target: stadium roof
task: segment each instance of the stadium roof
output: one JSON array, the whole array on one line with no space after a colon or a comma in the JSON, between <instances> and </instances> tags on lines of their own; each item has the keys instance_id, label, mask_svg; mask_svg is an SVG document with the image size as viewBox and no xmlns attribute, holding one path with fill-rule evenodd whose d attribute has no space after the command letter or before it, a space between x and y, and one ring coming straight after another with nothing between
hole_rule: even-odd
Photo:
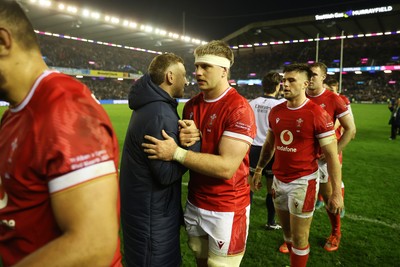
<instances>
[{"instance_id":1,"label":"stadium roof","mask_svg":"<svg viewBox=\"0 0 400 267\"><path fill-rule=\"evenodd\" d=\"M343 35L348 36L354 35L356 37L369 36L369 34L375 35L379 33L388 34L400 34L400 4L386 6L380 6L373 8L321 14L317 14L314 16L308 16L252 23L236 31L224 38L231 46L237 46L246 44L253 45L256 43L262 43L281 42L297 40L309 40L317 38L331 38Z\"/></svg>"},{"instance_id":2,"label":"stadium roof","mask_svg":"<svg viewBox=\"0 0 400 267\"><path fill-rule=\"evenodd\" d=\"M319 33L319 38L340 36L344 31L344 35L363 35L373 33L395 33L400 34L400 4L388 6L379 6L375 8L347 11L324 14L318 14L318 16L306 16L259 22L252 23L232 33L224 38L231 46L248 45L252 46L256 43L265 43L315 39ZM184 53L193 51L194 47L199 45L200 40L189 40L183 41L179 34L172 35L167 32L163 35L150 32L150 28L140 25L134 28L132 22L121 20L117 22L113 17L95 19L95 12L83 15L83 10L79 12L68 10L68 5L62 10L58 7L44 8L38 4L34 4L30 1L24 0L22 3L34 27L38 31L80 38L159 52L169 52Z\"/></svg>"}]
</instances>

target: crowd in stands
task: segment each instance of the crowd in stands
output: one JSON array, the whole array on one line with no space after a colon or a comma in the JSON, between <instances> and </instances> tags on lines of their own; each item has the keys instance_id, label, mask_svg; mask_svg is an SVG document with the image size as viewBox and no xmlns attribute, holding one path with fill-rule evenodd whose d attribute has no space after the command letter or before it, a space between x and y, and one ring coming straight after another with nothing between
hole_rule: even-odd
<instances>
[{"instance_id":1,"label":"crowd in stands","mask_svg":"<svg viewBox=\"0 0 400 267\"><path fill-rule=\"evenodd\" d=\"M60 38L44 35L38 35L41 48L45 61L49 66L75 68L80 69L89 69L113 71L124 72L139 74L143 73L146 69L151 60L156 54L129 50L121 47L117 47L74 40L70 39Z\"/></svg>"},{"instance_id":2,"label":"crowd in stands","mask_svg":"<svg viewBox=\"0 0 400 267\"><path fill-rule=\"evenodd\" d=\"M116 47L42 35L38 35L44 57L49 66L56 67L124 72L142 75L155 54ZM293 44L271 45L264 47L240 49L235 51L235 62L231 71L231 79L236 81L240 79L261 79L263 75L272 70L281 71L285 64L315 61L317 50L316 42L304 42ZM345 39L343 43L343 67L379 66L390 65L400 65L400 34L395 35L368 37L363 38ZM398 70L391 73L385 73L381 71L376 71L372 73L365 72L361 74L347 73L342 75L341 92L354 102L361 102L365 101L377 103L385 102L392 97L400 97L400 74ZM120 81L110 78L96 78L86 77L81 80L91 88L98 99L126 99L133 80L126 80ZM318 50L318 61L324 62L329 68L340 67L340 54L341 40L319 41ZM260 85L241 85L234 85L242 95L251 100L263 93ZM193 56L189 53L181 56L185 59L188 75L194 72ZM190 98L199 92L195 83L186 88L184 98ZM335 72L334 77L339 80L339 74ZM193 81L195 77L187 77Z\"/></svg>"},{"instance_id":3,"label":"crowd in stands","mask_svg":"<svg viewBox=\"0 0 400 267\"><path fill-rule=\"evenodd\" d=\"M87 85L92 91L92 92L98 100L102 100L113 99L115 100L128 99L129 90L131 86L134 81L128 79L120 80L108 78L99 78L84 77L80 81Z\"/></svg>"}]
</instances>

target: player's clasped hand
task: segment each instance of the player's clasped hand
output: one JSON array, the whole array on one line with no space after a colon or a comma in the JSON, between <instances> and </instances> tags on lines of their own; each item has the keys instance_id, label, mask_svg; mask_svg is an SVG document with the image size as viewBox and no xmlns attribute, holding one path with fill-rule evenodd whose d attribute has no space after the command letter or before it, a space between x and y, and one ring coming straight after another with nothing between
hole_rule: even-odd
<instances>
[{"instance_id":1,"label":"player's clasped hand","mask_svg":"<svg viewBox=\"0 0 400 267\"><path fill-rule=\"evenodd\" d=\"M150 155L147 157L150 159L156 159L160 160L169 161L173 160L173 156L176 148L177 148L177 144L176 144L174 139L167 134L163 129L162 131L162 135L164 138L164 140L160 140L154 137L147 135L143 137L151 143L142 143L142 147L144 148L144 152Z\"/></svg>"},{"instance_id":2,"label":"player's clasped hand","mask_svg":"<svg viewBox=\"0 0 400 267\"><path fill-rule=\"evenodd\" d=\"M179 137L181 145L185 147L189 147L195 144L196 142L200 140L201 136L201 132L197 128L193 120L180 120L178 121L179 125Z\"/></svg>"}]
</instances>

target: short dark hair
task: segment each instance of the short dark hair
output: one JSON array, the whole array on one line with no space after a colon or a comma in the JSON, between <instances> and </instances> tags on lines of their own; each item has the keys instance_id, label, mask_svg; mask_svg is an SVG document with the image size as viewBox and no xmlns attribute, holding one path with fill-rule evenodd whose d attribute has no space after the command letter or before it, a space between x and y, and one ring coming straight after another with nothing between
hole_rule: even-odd
<instances>
[{"instance_id":1,"label":"short dark hair","mask_svg":"<svg viewBox=\"0 0 400 267\"><path fill-rule=\"evenodd\" d=\"M276 89L276 86L280 84L282 78L280 74L278 72L272 71L271 71L264 76L262 80L262 87L264 91L266 94L270 94L275 93Z\"/></svg>"},{"instance_id":2,"label":"short dark hair","mask_svg":"<svg viewBox=\"0 0 400 267\"><path fill-rule=\"evenodd\" d=\"M166 53L164 54L158 55L154 57L150 64L148 68L148 73L153 83L157 85L159 85L163 83L165 79L165 73L168 67L174 64L180 63L184 64L184 60L179 56L173 53Z\"/></svg>"},{"instance_id":3,"label":"short dark hair","mask_svg":"<svg viewBox=\"0 0 400 267\"><path fill-rule=\"evenodd\" d=\"M330 78L326 80L325 83L326 85L330 87L332 86L336 86L340 83L334 78Z\"/></svg>"},{"instance_id":4,"label":"short dark hair","mask_svg":"<svg viewBox=\"0 0 400 267\"><path fill-rule=\"evenodd\" d=\"M314 67L316 68L320 68L323 74L326 74L327 72L327 68L326 64L325 64L322 62L316 62L314 63L313 63L309 65L311 69L312 68Z\"/></svg>"},{"instance_id":5,"label":"short dark hair","mask_svg":"<svg viewBox=\"0 0 400 267\"><path fill-rule=\"evenodd\" d=\"M26 15L20 4L13 0L0 0L0 27L6 26L5 27L10 30L11 34L16 41L24 48L28 50L33 49L40 50L38 39L36 34L30 21Z\"/></svg>"},{"instance_id":6,"label":"short dark hair","mask_svg":"<svg viewBox=\"0 0 400 267\"><path fill-rule=\"evenodd\" d=\"M306 74L308 80L310 80L313 75L313 74L309 66L309 65L302 63L293 63L295 64L286 65L283 70L283 73L288 72L297 72Z\"/></svg>"}]
</instances>

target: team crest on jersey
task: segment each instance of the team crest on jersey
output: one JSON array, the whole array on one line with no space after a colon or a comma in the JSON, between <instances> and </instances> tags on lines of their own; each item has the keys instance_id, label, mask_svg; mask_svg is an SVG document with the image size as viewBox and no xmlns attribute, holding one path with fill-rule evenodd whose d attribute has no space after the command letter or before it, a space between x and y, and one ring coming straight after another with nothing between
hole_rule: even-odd
<instances>
[{"instance_id":1,"label":"team crest on jersey","mask_svg":"<svg viewBox=\"0 0 400 267\"><path fill-rule=\"evenodd\" d=\"M8 160L9 163L13 162L12 161L12 157L14 153L18 146L18 138L16 138L12 141L11 146L11 150Z\"/></svg>"},{"instance_id":2,"label":"team crest on jersey","mask_svg":"<svg viewBox=\"0 0 400 267\"><path fill-rule=\"evenodd\" d=\"M280 120L280 118L276 118L276 123L277 125Z\"/></svg>"},{"instance_id":3,"label":"team crest on jersey","mask_svg":"<svg viewBox=\"0 0 400 267\"><path fill-rule=\"evenodd\" d=\"M221 241L217 241L217 246L218 244L219 249L222 249L223 245L224 247L225 242Z\"/></svg>"},{"instance_id":4,"label":"team crest on jersey","mask_svg":"<svg viewBox=\"0 0 400 267\"><path fill-rule=\"evenodd\" d=\"M326 108L326 106L323 102L320 106L324 109Z\"/></svg>"},{"instance_id":5,"label":"team crest on jersey","mask_svg":"<svg viewBox=\"0 0 400 267\"><path fill-rule=\"evenodd\" d=\"M214 114L212 115L211 115L208 122L208 126L211 127L214 121L217 117L217 116L218 115Z\"/></svg>"},{"instance_id":6,"label":"team crest on jersey","mask_svg":"<svg viewBox=\"0 0 400 267\"><path fill-rule=\"evenodd\" d=\"M300 118L296 120L297 126L299 129L301 127L303 122L304 122L302 118Z\"/></svg>"}]
</instances>

